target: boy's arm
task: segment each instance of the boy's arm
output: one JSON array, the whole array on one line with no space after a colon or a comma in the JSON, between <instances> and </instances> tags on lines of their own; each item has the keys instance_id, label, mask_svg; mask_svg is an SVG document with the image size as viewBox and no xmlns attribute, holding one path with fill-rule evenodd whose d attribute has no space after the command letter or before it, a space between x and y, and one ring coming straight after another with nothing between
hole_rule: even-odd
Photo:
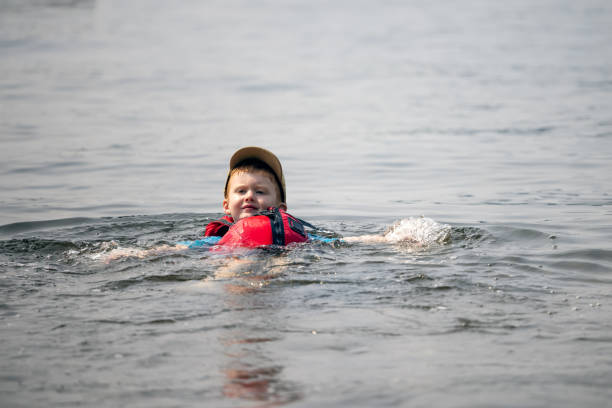
<instances>
[{"instance_id":1,"label":"boy's arm","mask_svg":"<svg viewBox=\"0 0 612 408\"><path fill-rule=\"evenodd\" d=\"M162 245L152 248L146 250L134 248L117 248L112 250L103 258L105 263L108 263L117 259L130 257L143 258L163 253L184 250L188 248L188 245L178 244L174 246L166 245Z\"/></svg>"},{"instance_id":2,"label":"boy's arm","mask_svg":"<svg viewBox=\"0 0 612 408\"><path fill-rule=\"evenodd\" d=\"M382 242L388 242L385 236L383 235L361 235L363 236L358 236L346 237L342 238L343 241L352 243L353 242L373 243Z\"/></svg>"}]
</instances>

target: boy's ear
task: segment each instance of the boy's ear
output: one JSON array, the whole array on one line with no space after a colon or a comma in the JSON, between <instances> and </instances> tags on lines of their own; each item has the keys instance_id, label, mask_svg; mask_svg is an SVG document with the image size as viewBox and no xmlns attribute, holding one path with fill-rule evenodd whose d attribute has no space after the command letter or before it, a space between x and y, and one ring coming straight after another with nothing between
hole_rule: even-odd
<instances>
[{"instance_id":1,"label":"boy's ear","mask_svg":"<svg viewBox=\"0 0 612 408\"><path fill-rule=\"evenodd\" d=\"M222 204L224 212L227 215L231 215L231 212L229 208L229 203L227 199L224 199Z\"/></svg>"},{"instance_id":2,"label":"boy's ear","mask_svg":"<svg viewBox=\"0 0 612 408\"><path fill-rule=\"evenodd\" d=\"M283 202L281 202L278 207L278 208L283 210L286 211L287 211L287 205Z\"/></svg>"}]
</instances>

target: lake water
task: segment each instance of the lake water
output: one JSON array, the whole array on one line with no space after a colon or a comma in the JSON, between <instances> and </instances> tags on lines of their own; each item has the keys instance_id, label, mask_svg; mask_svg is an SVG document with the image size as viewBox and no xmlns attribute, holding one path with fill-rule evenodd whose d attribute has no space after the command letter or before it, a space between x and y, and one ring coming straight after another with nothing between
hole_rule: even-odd
<instances>
[{"instance_id":1,"label":"lake water","mask_svg":"<svg viewBox=\"0 0 612 408\"><path fill-rule=\"evenodd\" d=\"M603 407L612 399L612 30L612 4L605 0L481 1L222 1L0 0L0 404L4 407L63 406L154 407L226 406ZM135 251L200 237L205 223L219 216L228 160L237 147L259 145L274 151L284 164L290 212L338 235L380 234L398 220L424 216L450 227L451 241L429 245L366 243L310 244L282 252L258 251L233 259L201 249L107 260L112 250Z\"/></svg>"}]
</instances>

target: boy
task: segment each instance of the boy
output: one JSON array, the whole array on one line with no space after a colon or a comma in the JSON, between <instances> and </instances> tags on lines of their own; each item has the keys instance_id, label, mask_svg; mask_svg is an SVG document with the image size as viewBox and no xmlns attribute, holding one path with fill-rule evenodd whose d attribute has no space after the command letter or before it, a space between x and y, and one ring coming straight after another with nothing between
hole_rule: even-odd
<instances>
[{"instance_id":1,"label":"boy","mask_svg":"<svg viewBox=\"0 0 612 408\"><path fill-rule=\"evenodd\" d=\"M268 150L258 147L245 147L235 152L230 160L228 176L226 180L222 205L225 216L208 224L205 233L206 237L218 236L223 238L219 241L219 245L254 247L264 245L285 245L290 243L307 241L308 237L303 226L308 224L286 213L286 188L281 164L278 158Z\"/></svg>"},{"instance_id":2,"label":"boy","mask_svg":"<svg viewBox=\"0 0 612 408\"><path fill-rule=\"evenodd\" d=\"M163 252L208 246L215 244L236 247L242 246L251 247L274 244L283 245L295 242L304 242L308 240L301 221L287 214L285 181L280 161L272 152L259 147L245 147L236 151L230 159L229 170L225 185L222 205L225 216L208 224L205 230L205 238L201 240L180 242L174 246L163 245L146 250L134 249L115 249L106 257L107 261L126 256L145 257ZM253 217L263 213L267 217Z\"/></svg>"},{"instance_id":3,"label":"boy","mask_svg":"<svg viewBox=\"0 0 612 408\"><path fill-rule=\"evenodd\" d=\"M287 209L284 177L279 159L272 153L262 148L256 147L247 147L237 150L230 160L229 170L224 189L223 210L226 215L218 221L211 222L206 226L205 236L224 236L232 223L246 217L254 215L271 207L275 207L283 210Z\"/></svg>"},{"instance_id":4,"label":"boy","mask_svg":"<svg viewBox=\"0 0 612 408\"><path fill-rule=\"evenodd\" d=\"M147 250L133 249L117 249L108 254L107 261L125 256L144 257L161 252L206 246L216 243L220 245L255 247L262 245L283 245L295 242L304 242L310 239L326 242L335 241L339 238L326 238L305 234L304 225L314 228L309 224L287 214L285 181L280 161L272 152L259 147L245 147L236 151L230 159L229 170L225 185L222 205L225 216L218 220L209 223L206 227L204 240L182 242L173 247L165 245ZM395 243L404 241L420 243L417 232L424 230L433 231L431 222L442 228L440 236L434 236L435 241L444 242L450 238L450 227L437 224L431 220L423 219L417 220L407 219L395 225L384 235L367 235L341 238L346 242L386 242Z\"/></svg>"}]
</instances>

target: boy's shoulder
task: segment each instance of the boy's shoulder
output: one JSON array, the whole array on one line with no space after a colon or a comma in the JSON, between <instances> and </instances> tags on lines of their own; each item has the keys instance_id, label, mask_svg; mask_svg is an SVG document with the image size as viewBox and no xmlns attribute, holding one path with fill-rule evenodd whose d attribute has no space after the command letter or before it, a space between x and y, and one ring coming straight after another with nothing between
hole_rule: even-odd
<instances>
[{"instance_id":1,"label":"boy's shoulder","mask_svg":"<svg viewBox=\"0 0 612 408\"><path fill-rule=\"evenodd\" d=\"M229 229L234 223L234 221L232 217L226 215L221 218L217 220L210 222L206 227L204 236L222 236L226 234Z\"/></svg>"}]
</instances>

